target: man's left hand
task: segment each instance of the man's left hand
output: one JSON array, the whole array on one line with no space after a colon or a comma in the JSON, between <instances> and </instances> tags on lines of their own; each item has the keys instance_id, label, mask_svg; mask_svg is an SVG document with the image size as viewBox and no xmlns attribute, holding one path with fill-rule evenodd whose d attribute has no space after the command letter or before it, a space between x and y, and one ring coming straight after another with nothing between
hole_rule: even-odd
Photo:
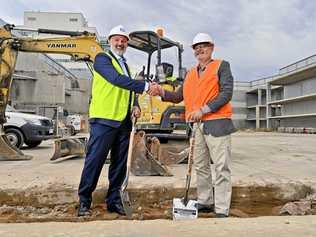
<instances>
[{"instance_id":1,"label":"man's left hand","mask_svg":"<svg viewBox=\"0 0 316 237\"><path fill-rule=\"evenodd\" d=\"M190 113L189 112L188 119L189 121L193 122L197 122L201 120L203 115L202 111L199 109L195 111L194 111Z\"/></svg>"},{"instance_id":2,"label":"man's left hand","mask_svg":"<svg viewBox=\"0 0 316 237\"><path fill-rule=\"evenodd\" d=\"M136 117L134 118L139 118L141 114L140 108L137 106L133 106L132 112L132 116Z\"/></svg>"}]
</instances>

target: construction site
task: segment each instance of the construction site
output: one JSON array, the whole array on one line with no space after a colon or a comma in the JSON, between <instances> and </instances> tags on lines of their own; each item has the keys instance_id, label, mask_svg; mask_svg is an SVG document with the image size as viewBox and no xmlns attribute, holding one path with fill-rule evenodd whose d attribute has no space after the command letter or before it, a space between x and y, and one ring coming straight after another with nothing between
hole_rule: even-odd
<instances>
[{"instance_id":1,"label":"construction site","mask_svg":"<svg viewBox=\"0 0 316 237\"><path fill-rule=\"evenodd\" d=\"M110 159L105 164L95 191L90 217L78 217L78 187L86 153L86 148L90 130L88 113L91 96L92 65L97 54L110 49L105 36L100 36L96 28L89 26L82 13L39 12L25 11L24 24L19 26L10 25L0 19L1 86L0 91L0 119L1 127L0 158L0 236L120 236L207 236L211 234L225 236L316 236L316 146L316 54L280 68L277 74L250 81L235 81L232 100L233 122L237 130L232 136L232 197L229 218L217 219L214 212L197 214L196 220L176 220L173 208L173 199L182 197L187 190L189 199L197 200L197 179L194 170L194 160L191 182L187 188L186 172L190 163L190 129L183 120L184 104L162 102L160 98L142 94L138 98L142 113L136 124L137 132L134 139L131 155L131 171L127 185L132 212L130 217L108 212L104 200L109 187L108 174ZM130 32L129 48L145 55L142 70L134 74L136 79L149 81L155 78L162 79L169 71L177 80L171 83L161 83L164 88L175 90L183 83L186 71L183 65L183 45L175 39L166 38L160 31L143 30ZM25 129L16 122L9 122L14 113L23 113L18 117L30 121L40 120L41 130L35 135L25 134L34 128ZM177 53L173 60L168 60L165 52L171 48ZM212 166L213 181L215 173Z\"/></svg>"}]
</instances>

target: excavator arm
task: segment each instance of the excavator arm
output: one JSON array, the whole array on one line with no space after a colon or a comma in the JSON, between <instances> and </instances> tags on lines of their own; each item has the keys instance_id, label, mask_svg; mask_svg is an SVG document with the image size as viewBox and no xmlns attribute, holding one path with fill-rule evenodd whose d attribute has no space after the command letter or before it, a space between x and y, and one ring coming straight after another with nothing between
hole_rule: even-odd
<instances>
[{"instance_id":1,"label":"excavator arm","mask_svg":"<svg viewBox=\"0 0 316 237\"><path fill-rule=\"evenodd\" d=\"M93 62L97 54L103 51L94 34L88 33L83 33L83 35L66 37L55 38L37 39L23 39L15 40L12 44L15 49L19 51L30 52L49 53L70 55L74 61L88 61Z\"/></svg>"},{"instance_id":2,"label":"excavator arm","mask_svg":"<svg viewBox=\"0 0 316 237\"><path fill-rule=\"evenodd\" d=\"M50 30L39 30L40 33L48 33L61 34L65 35L69 34L69 36L62 37L38 39L14 37L11 33L12 26L6 25L0 29L0 102L0 124L4 124L5 120L4 112L8 101L8 98L12 81L12 77L17 59L18 51L25 52L31 52L46 53L70 55L73 60L78 61L84 61L93 62L97 54L103 51L103 50L96 38L95 34L86 32L73 32Z\"/></svg>"},{"instance_id":3,"label":"excavator arm","mask_svg":"<svg viewBox=\"0 0 316 237\"><path fill-rule=\"evenodd\" d=\"M14 28L10 25L6 25L0 28L0 137L0 160L18 160L29 159L30 157L26 156L19 150L14 147L12 147L5 134L3 125L6 121L5 112L9 97L12 82L12 78L17 60L18 52L31 52L46 53L70 55L73 60L78 61L82 61L93 62L97 54L103 51L94 34L86 32L73 32L50 30L39 30L40 33L62 34L63 37L35 39L28 37L15 37L10 31Z\"/></svg>"}]
</instances>

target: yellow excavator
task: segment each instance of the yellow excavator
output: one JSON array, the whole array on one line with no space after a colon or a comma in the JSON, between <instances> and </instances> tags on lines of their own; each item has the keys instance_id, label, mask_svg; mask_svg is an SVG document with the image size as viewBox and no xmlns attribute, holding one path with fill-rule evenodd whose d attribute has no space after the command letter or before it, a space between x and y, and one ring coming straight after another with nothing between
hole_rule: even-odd
<instances>
[{"instance_id":1,"label":"yellow excavator","mask_svg":"<svg viewBox=\"0 0 316 237\"><path fill-rule=\"evenodd\" d=\"M60 37L44 39L34 39L30 37L15 37L11 32L14 27L15 26L7 24L0 28L0 160L27 160L33 158L25 155L22 152L10 143L5 134L3 125L6 121L5 113L9 98L13 75L19 51L24 52L30 52L49 53L70 55L74 61L86 61L90 66L97 54L103 51L94 34L86 32L71 32L51 30L38 30L39 33L61 34L66 37ZM60 139L55 141L55 153L52 158L54 159L66 155L84 155L84 148L85 139Z\"/></svg>"},{"instance_id":2,"label":"yellow excavator","mask_svg":"<svg viewBox=\"0 0 316 237\"><path fill-rule=\"evenodd\" d=\"M138 76L147 81L154 81L159 83L165 89L172 91L176 90L183 82L185 76L186 70L182 65L182 60L183 46L178 42L165 37L162 29L158 29L157 32L151 31L135 31L130 34L129 46L146 54L147 56L147 69L144 65L142 72ZM137 124L138 129L146 131L147 136L154 136L163 141L170 139L188 139L188 131L186 128L184 117L184 107L182 103L177 104L161 101L160 97L152 97L144 93L145 94L140 95L138 100L142 111L142 115ZM171 58L167 55L172 49L176 49L176 59L174 63L178 65L177 76L176 78L173 74L174 70L174 65L170 62L163 62L162 58ZM176 130L182 130L185 132L179 133L172 133ZM155 69L154 75L150 73L152 69ZM152 66L152 62L156 63Z\"/></svg>"},{"instance_id":3,"label":"yellow excavator","mask_svg":"<svg viewBox=\"0 0 316 237\"><path fill-rule=\"evenodd\" d=\"M86 61L88 66L92 71L92 64L97 54L104 50L97 40L95 34L87 32L79 32L39 29L38 32L47 34L62 35L61 37L36 39L29 37L15 37L11 32L14 27L13 25L6 25L0 28L0 160L26 160L32 158L25 155L18 149L11 145L6 136L4 130L3 125L6 121L5 112L8 102L14 69L19 51L24 52L31 52L61 54L70 55L74 61ZM181 63L181 54L183 50L180 44L163 37L152 31L139 31L131 33L129 44L133 48L149 53L147 73L142 79L149 80L155 80L174 90L178 84L182 82L183 78L178 78L177 82L167 83L163 82L165 78L163 65L161 62L161 49L177 46L179 50L179 69L183 74ZM148 98L144 95L139 98L140 105L143 113L144 119L139 122L140 129L153 128L156 133L161 130L170 135L173 130L174 124L185 122L179 114L183 113L183 107L174 108L174 105L162 102L157 102L158 98L151 98L148 107ZM85 139L69 138L63 138L55 141L55 153L51 160L55 160L66 155L84 155ZM159 145L156 141L155 149L150 149L147 147L139 149L140 153L146 152L146 154L138 154L137 151L133 152L134 160L137 164L137 157L149 157L154 161L148 163L148 169L159 166L160 171L156 174L165 175L170 175L170 172L164 166L159 163ZM156 66L157 70L162 70L161 74L156 73L155 78L150 77L150 62L152 53L157 51L158 64ZM142 134L140 140L148 139ZM171 118L173 113L180 118ZM147 141L141 143L146 145ZM149 154L149 150L153 152ZM133 173L137 173L136 169ZM154 174L154 169L153 172L148 172Z\"/></svg>"}]
</instances>

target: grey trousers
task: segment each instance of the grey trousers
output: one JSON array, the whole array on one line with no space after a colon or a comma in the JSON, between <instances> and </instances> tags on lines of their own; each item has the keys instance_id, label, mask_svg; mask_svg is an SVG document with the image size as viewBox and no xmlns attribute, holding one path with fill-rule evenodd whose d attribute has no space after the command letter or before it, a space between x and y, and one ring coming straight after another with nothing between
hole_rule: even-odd
<instances>
[{"instance_id":1,"label":"grey trousers","mask_svg":"<svg viewBox=\"0 0 316 237\"><path fill-rule=\"evenodd\" d=\"M203 124L200 124L198 129L196 131L194 153L194 159L193 157L197 179L197 186L198 202L207 205L214 204L216 214L217 213L222 213L228 215L230 207L232 190L231 171L231 135L219 137L214 137L211 135L207 135L203 134ZM212 184L211 159L214 164L215 172L215 180ZM213 191L213 184L214 186L214 194Z\"/></svg>"}]
</instances>

